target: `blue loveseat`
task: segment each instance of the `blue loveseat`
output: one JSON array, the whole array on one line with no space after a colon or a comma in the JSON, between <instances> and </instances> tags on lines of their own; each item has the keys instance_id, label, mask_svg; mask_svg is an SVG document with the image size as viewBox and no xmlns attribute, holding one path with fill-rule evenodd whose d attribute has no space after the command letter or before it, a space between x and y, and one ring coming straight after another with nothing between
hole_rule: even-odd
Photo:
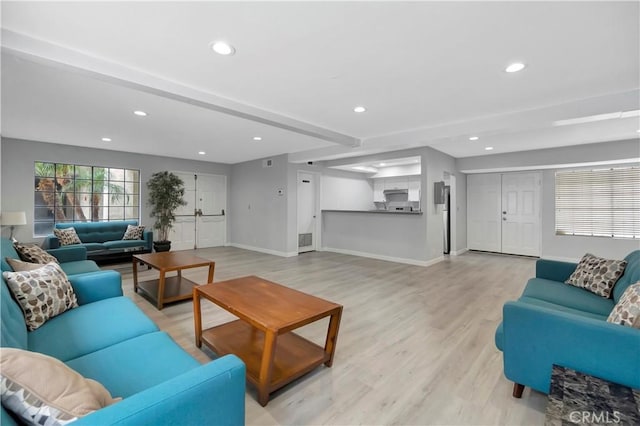
<instances>
[{"instance_id":1,"label":"blue loveseat","mask_svg":"<svg viewBox=\"0 0 640 426\"><path fill-rule=\"evenodd\" d=\"M84 376L100 381L114 397L123 397L122 401L78 419L74 424L99 425L179 424L184 425L244 425L245 377L245 365L232 354L202 365L192 357L163 332L129 299L123 296L120 274L114 271L98 271L95 263L82 258L83 246L72 249L50 250L51 254L67 256L61 264L63 270L71 272L71 266L79 273L69 275L80 306L55 317L34 331L28 333L21 308L14 300L4 279L1 286L0 305L1 322L0 345L38 352L57 358ZM11 270L4 257L18 257L10 242L2 239L2 271ZM17 420L3 406L0 416L0 425L15 425ZM81 257L71 257L72 250Z\"/></svg>"},{"instance_id":2,"label":"blue loveseat","mask_svg":"<svg viewBox=\"0 0 640 426\"><path fill-rule=\"evenodd\" d=\"M611 298L607 299L583 289L564 283L575 269L578 264L540 259L536 265L536 277L529 280L522 295L517 301L507 302L503 308L503 320L496 331L495 344L503 353L505 377L514 382L514 397L520 397L525 385L544 393L549 393L552 365L556 364L607 380L634 388L640 388L640 329L606 322L607 318L627 287L640 281L640 250L635 250L625 257L628 263L623 274L614 286Z\"/></svg>"},{"instance_id":3,"label":"blue loveseat","mask_svg":"<svg viewBox=\"0 0 640 426\"><path fill-rule=\"evenodd\" d=\"M57 223L55 229L64 229L73 227L82 242L81 246L85 247L88 253L90 259L92 256L92 252L100 252L104 254L109 250L142 247L144 248L138 252L151 252L153 241L153 231L145 229L142 240L122 240L128 225L137 225L139 221L133 220L125 221L91 222ZM53 234L49 234L45 239L43 246L49 249L55 249L60 247L59 239ZM66 246L62 248L73 247L71 246Z\"/></svg>"}]
</instances>

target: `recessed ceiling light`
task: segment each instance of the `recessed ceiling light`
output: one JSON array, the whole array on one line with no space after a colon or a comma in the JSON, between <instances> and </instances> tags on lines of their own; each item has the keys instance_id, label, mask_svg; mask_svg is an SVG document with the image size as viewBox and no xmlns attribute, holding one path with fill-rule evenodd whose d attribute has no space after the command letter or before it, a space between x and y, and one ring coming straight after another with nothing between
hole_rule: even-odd
<instances>
[{"instance_id":1,"label":"recessed ceiling light","mask_svg":"<svg viewBox=\"0 0 640 426\"><path fill-rule=\"evenodd\" d=\"M517 63L513 63L506 67L505 71L509 73L513 73L518 72L522 70L526 67L526 65L522 63L516 62Z\"/></svg>"},{"instance_id":2,"label":"recessed ceiling light","mask_svg":"<svg viewBox=\"0 0 640 426\"><path fill-rule=\"evenodd\" d=\"M218 42L212 42L210 46L213 51L221 55L227 56L232 55L235 53L235 48L229 44L225 42L221 41L216 41Z\"/></svg>"},{"instance_id":3,"label":"recessed ceiling light","mask_svg":"<svg viewBox=\"0 0 640 426\"><path fill-rule=\"evenodd\" d=\"M379 166L382 167L386 166L386 163L380 163Z\"/></svg>"},{"instance_id":4,"label":"recessed ceiling light","mask_svg":"<svg viewBox=\"0 0 640 426\"><path fill-rule=\"evenodd\" d=\"M199 151L198 154L200 155L204 155L207 153L204 151Z\"/></svg>"},{"instance_id":5,"label":"recessed ceiling light","mask_svg":"<svg viewBox=\"0 0 640 426\"><path fill-rule=\"evenodd\" d=\"M258 136L254 136L253 139L255 141L261 141L262 139L262 137Z\"/></svg>"},{"instance_id":6,"label":"recessed ceiling light","mask_svg":"<svg viewBox=\"0 0 640 426\"><path fill-rule=\"evenodd\" d=\"M103 137L101 140L104 142L111 142L112 140L112 139L107 137Z\"/></svg>"},{"instance_id":7,"label":"recessed ceiling light","mask_svg":"<svg viewBox=\"0 0 640 426\"><path fill-rule=\"evenodd\" d=\"M475 141L479 139L479 137L477 136L473 136L469 137L470 142L471 141Z\"/></svg>"},{"instance_id":8,"label":"recessed ceiling light","mask_svg":"<svg viewBox=\"0 0 640 426\"><path fill-rule=\"evenodd\" d=\"M135 110L137 111L134 111L134 114L138 116L147 116L147 113L143 111L139 110Z\"/></svg>"},{"instance_id":9,"label":"recessed ceiling light","mask_svg":"<svg viewBox=\"0 0 640 426\"><path fill-rule=\"evenodd\" d=\"M366 108L363 106L357 106L352 110L357 113L362 113L366 111Z\"/></svg>"},{"instance_id":10,"label":"recessed ceiling light","mask_svg":"<svg viewBox=\"0 0 640 426\"><path fill-rule=\"evenodd\" d=\"M490 146L486 146L488 147L485 147L485 150L489 151L494 149L494 148Z\"/></svg>"}]
</instances>

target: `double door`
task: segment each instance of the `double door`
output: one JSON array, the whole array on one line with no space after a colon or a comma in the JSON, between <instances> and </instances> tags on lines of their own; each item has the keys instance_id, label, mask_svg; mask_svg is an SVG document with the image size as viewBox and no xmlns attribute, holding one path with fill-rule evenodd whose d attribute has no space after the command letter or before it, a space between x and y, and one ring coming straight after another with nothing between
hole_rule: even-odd
<instances>
[{"instance_id":1,"label":"double door","mask_svg":"<svg viewBox=\"0 0 640 426\"><path fill-rule=\"evenodd\" d=\"M172 243L172 250L180 250L221 246L226 244L226 201L227 197L226 190L226 176L199 174L179 172L172 172L181 178L185 185L185 194L184 198L187 204L179 208L176 213L176 221L170 233L170 239Z\"/></svg>"},{"instance_id":2,"label":"double door","mask_svg":"<svg viewBox=\"0 0 640 426\"><path fill-rule=\"evenodd\" d=\"M525 173L502 173L467 175L467 236L469 249L532 256L540 256L540 245L541 223L540 202L541 174L537 172Z\"/></svg>"}]
</instances>

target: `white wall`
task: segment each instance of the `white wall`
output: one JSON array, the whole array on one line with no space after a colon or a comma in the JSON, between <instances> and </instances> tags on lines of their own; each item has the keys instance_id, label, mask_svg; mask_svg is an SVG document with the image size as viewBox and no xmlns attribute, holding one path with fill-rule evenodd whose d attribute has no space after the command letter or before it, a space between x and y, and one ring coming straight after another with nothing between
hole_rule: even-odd
<instances>
[{"instance_id":1,"label":"white wall","mask_svg":"<svg viewBox=\"0 0 640 426\"><path fill-rule=\"evenodd\" d=\"M235 164L231 166L230 203L230 230L229 241L231 245L283 256L294 255L288 251L288 233L290 194L288 179L288 169L287 155L271 157L273 167L263 167L263 159ZM277 194L282 189L282 195Z\"/></svg>"},{"instance_id":2,"label":"white wall","mask_svg":"<svg viewBox=\"0 0 640 426\"><path fill-rule=\"evenodd\" d=\"M378 173L374 174L371 178L380 178L389 177L400 176L421 175L421 164L413 164L409 165L395 166L380 168Z\"/></svg>"},{"instance_id":3,"label":"white wall","mask_svg":"<svg viewBox=\"0 0 640 426\"><path fill-rule=\"evenodd\" d=\"M640 157L640 141L634 139L593 144L487 156L462 158L455 161L461 170L488 171L502 171L515 169L543 170L542 188L541 247L541 257L575 261L587 252L610 258L622 258L631 251L640 248L640 241L597 237L555 236L555 172L559 167L573 163L587 163L631 159Z\"/></svg>"},{"instance_id":4,"label":"white wall","mask_svg":"<svg viewBox=\"0 0 640 426\"><path fill-rule=\"evenodd\" d=\"M373 197L373 185L372 181L362 174L346 172L333 169L323 169L321 180L321 209L350 210L369 210L374 208Z\"/></svg>"},{"instance_id":5,"label":"white wall","mask_svg":"<svg viewBox=\"0 0 640 426\"><path fill-rule=\"evenodd\" d=\"M148 226L152 223L146 203L146 183L152 174L159 171L172 170L223 175L229 175L230 166L224 164L147 155L32 141L3 138L1 148L2 152L1 159L2 166L1 195L3 208L12 211L26 211L28 225L15 228L16 239L23 241L41 241L33 236L34 180L34 161L41 161L138 169L141 173L141 223Z\"/></svg>"}]
</instances>

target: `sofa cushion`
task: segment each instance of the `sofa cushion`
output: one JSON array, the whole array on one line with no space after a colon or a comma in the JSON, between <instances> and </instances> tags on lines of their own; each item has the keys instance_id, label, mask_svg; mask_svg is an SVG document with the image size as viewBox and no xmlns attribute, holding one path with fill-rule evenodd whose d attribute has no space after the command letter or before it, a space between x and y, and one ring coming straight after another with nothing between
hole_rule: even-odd
<instances>
[{"instance_id":1,"label":"sofa cushion","mask_svg":"<svg viewBox=\"0 0 640 426\"><path fill-rule=\"evenodd\" d=\"M3 271L3 276L23 311L27 327L31 331L38 329L48 320L68 310L78 306L77 300L72 287L65 274L58 264L53 262L34 270L14 272Z\"/></svg>"},{"instance_id":2,"label":"sofa cushion","mask_svg":"<svg viewBox=\"0 0 640 426\"><path fill-rule=\"evenodd\" d=\"M614 301L617 303L628 286L640 281L640 250L635 250L625 257L627 264L624 273L615 285L612 293Z\"/></svg>"},{"instance_id":3,"label":"sofa cushion","mask_svg":"<svg viewBox=\"0 0 640 426\"><path fill-rule=\"evenodd\" d=\"M84 243L101 243L106 241L121 240L128 225L138 225L137 220L130 220L126 221L92 222L59 223L54 226L58 229L63 229L71 227L75 228L77 234Z\"/></svg>"},{"instance_id":4,"label":"sofa cushion","mask_svg":"<svg viewBox=\"0 0 640 426\"><path fill-rule=\"evenodd\" d=\"M157 331L157 326L129 299L125 297L114 297L83 305L78 307L50 320L38 329L28 334L28 349L34 351L43 353L65 361L93 352L140 335Z\"/></svg>"},{"instance_id":5,"label":"sofa cushion","mask_svg":"<svg viewBox=\"0 0 640 426\"><path fill-rule=\"evenodd\" d=\"M82 244L87 250L89 252L91 251L102 250L106 249L102 242L92 242L90 243L84 243Z\"/></svg>"},{"instance_id":6,"label":"sofa cushion","mask_svg":"<svg viewBox=\"0 0 640 426\"><path fill-rule=\"evenodd\" d=\"M23 420L29 424L63 424L117 402L101 384L91 379L86 379L57 359L38 353L12 348L2 348L0 358L2 381L2 404Z\"/></svg>"},{"instance_id":7,"label":"sofa cushion","mask_svg":"<svg viewBox=\"0 0 640 426\"><path fill-rule=\"evenodd\" d=\"M12 269L8 263L6 262L6 258L20 259L20 258L12 242L7 238L0 238L0 251L1 257L0 267L2 271L11 271Z\"/></svg>"},{"instance_id":8,"label":"sofa cushion","mask_svg":"<svg viewBox=\"0 0 640 426\"><path fill-rule=\"evenodd\" d=\"M110 241L104 243L105 248L112 249L124 248L139 247L145 247L146 243L142 240L116 240Z\"/></svg>"},{"instance_id":9,"label":"sofa cushion","mask_svg":"<svg viewBox=\"0 0 640 426\"><path fill-rule=\"evenodd\" d=\"M612 260L598 257L588 253L582 257L575 270L566 282L566 283L592 292L606 298L610 297L613 288L615 284L622 275L627 264L627 260Z\"/></svg>"},{"instance_id":10,"label":"sofa cushion","mask_svg":"<svg viewBox=\"0 0 640 426\"><path fill-rule=\"evenodd\" d=\"M24 244L16 243L14 246L21 260L28 262L35 263L46 264L52 262L59 263L57 259L53 256L41 248L36 245L30 244Z\"/></svg>"},{"instance_id":11,"label":"sofa cushion","mask_svg":"<svg viewBox=\"0 0 640 426\"><path fill-rule=\"evenodd\" d=\"M83 260L79 261L68 262L60 264L60 266L62 269L68 276L92 272L100 271L100 269L94 261L88 260Z\"/></svg>"},{"instance_id":12,"label":"sofa cushion","mask_svg":"<svg viewBox=\"0 0 640 426\"><path fill-rule=\"evenodd\" d=\"M53 229L54 234L58 239L61 246L66 246L70 245L81 244L82 242L78 236L76 232L74 227L70 227L65 229Z\"/></svg>"},{"instance_id":13,"label":"sofa cushion","mask_svg":"<svg viewBox=\"0 0 640 426\"><path fill-rule=\"evenodd\" d=\"M66 361L69 366L84 376L96 380L104 385L112 394L126 398L141 391L161 383L199 366L198 362L173 341L165 332L159 331L130 339L78 358Z\"/></svg>"},{"instance_id":14,"label":"sofa cushion","mask_svg":"<svg viewBox=\"0 0 640 426\"><path fill-rule=\"evenodd\" d=\"M122 238L124 240L141 240L143 237L143 235L145 227L142 225L128 225L126 230Z\"/></svg>"},{"instance_id":15,"label":"sofa cushion","mask_svg":"<svg viewBox=\"0 0 640 426\"><path fill-rule=\"evenodd\" d=\"M11 347L23 349L27 349L27 329L22 310L14 299L5 280L3 278L0 287L0 321L1 325L0 330L0 346L5 347Z\"/></svg>"},{"instance_id":16,"label":"sofa cushion","mask_svg":"<svg viewBox=\"0 0 640 426\"><path fill-rule=\"evenodd\" d=\"M522 297L517 301L527 303L538 306L563 312L569 313L583 317L596 319L604 321L606 320L608 314L603 315L595 313L583 311L583 310L571 308L561 304L552 303L547 301L529 297Z\"/></svg>"},{"instance_id":17,"label":"sofa cushion","mask_svg":"<svg viewBox=\"0 0 640 426\"><path fill-rule=\"evenodd\" d=\"M610 299L606 299L593 293L589 292L577 287L571 286L561 282L548 280L540 278L532 278L527 283L523 292L522 296L541 300L574 309L599 315L606 316L610 313L614 305L614 301Z\"/></svg>"},{"instance_id":18,"label":"sofa cushion","mask_svg":"<svg viewBox=\"0 0 640 426\"><path fill-rule=\"evenodd\" d=\"M615 306L608 318L607 321L610 322L640 329L640 282L628 287L622 296L620 300Z\"/></svg>"}]
</instances>

